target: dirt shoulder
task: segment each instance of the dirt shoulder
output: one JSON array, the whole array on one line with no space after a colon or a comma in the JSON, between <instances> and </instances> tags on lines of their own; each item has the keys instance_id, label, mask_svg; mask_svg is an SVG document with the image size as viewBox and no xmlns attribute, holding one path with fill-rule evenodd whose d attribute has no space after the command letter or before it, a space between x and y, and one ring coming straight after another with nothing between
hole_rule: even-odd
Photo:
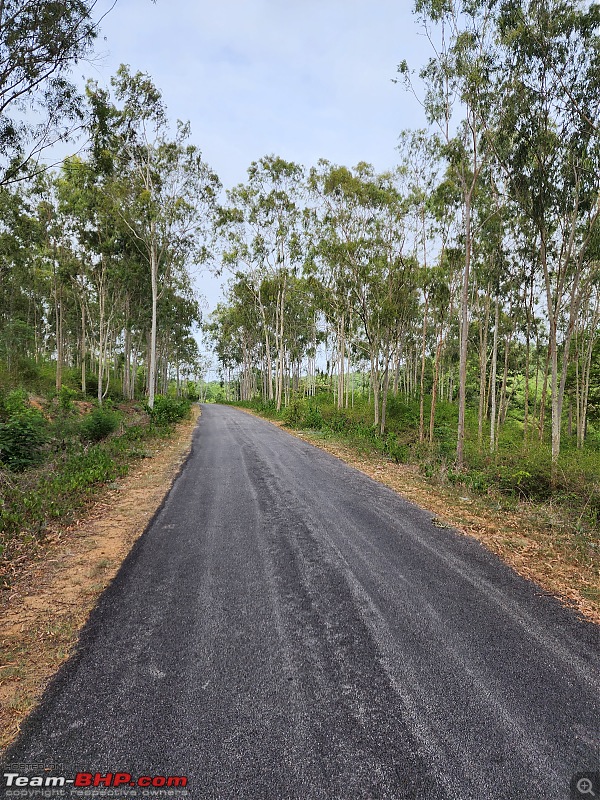
<instances>
[{"instance_id":1,"label":"dirt shoulder","mask_svg":"<svg viewBox=\"0 0 600 800\"><path fill-rule=\"evenodd\" d=\"M552 526L548 524L547 511L532 504L519 503L514 509L495 507L492 500L451 487L435 484L419 474L417 467L393 463L377 454L358 453L351 445L335 439L325 438L317 432L292 430L277 420L268 419L248 409L239 410L256 415L335 456L423 508L431 511L434 523L440 527L451 527L478 540L522 576L535 582L546 592L556 597L565 605L577 611L588 620L600 624L600 574L591 568L587 568L569 557L569 546L558 539Z\"/></svg>"},{"instance_id":2,"label":"dirt shoulder","mask_svg":"<svg viewBox=\"0 0 600 800\"><path fill-rule=\"evenodd\" d=\"M17 735L24 718L39 700L48 681L73 650L80 630L101 594L114 577L134 543L143 532L166 495L190 450L192 433L200 413L199 406L193 406L192 418L178 425L172 438L156 441L147 457L130 468L128 476L110 485L86 516L74 525L55 534L45 550L45 557L26 568L17 582L0 602L0 747L5 748Z\"/></svg>"}]
</instances>

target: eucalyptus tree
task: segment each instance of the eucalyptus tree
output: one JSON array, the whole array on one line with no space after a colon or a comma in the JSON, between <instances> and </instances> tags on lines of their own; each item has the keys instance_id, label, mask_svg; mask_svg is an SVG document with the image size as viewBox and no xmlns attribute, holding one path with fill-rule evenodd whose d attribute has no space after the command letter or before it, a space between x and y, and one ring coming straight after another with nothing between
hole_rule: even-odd
<instances>
[{"instance_id":1,"label":"eucalyptus tree","mask_svg":"<svg viewBox=\"0 0 600 800\"><path fill-rule=\"evenodd\" d=\"M400 136L399 150L407 194L409 218L413 236L413 255L420 263L421 273L419 283L424 303L422 317L419 395L420 404L419 441L424 442L424 420L425 378L429 308L432 293L440 293L439 276L432 272L432 266L442 258L446 247L449 230L448 207L446 203L439 204L436 189L440 186L443 162L441 156L441 142L438 135L420 129L413 131L403 131Z\"/></svg>"},{"instance_id":2,"label":"eucalyptus tree","mask_svg":"<svg viewBox=\"0 0 600 800\"><path fill-rule=\"evenodd\" d=\"M39 269L40 233L35 207L35 200L28 185L22 184L17 187L0 186L0 356L10 377L16 377L18 370L25 368L25 359L39 361L43 351L43 323L45 302L50 296L48 282Z\"/></svg>"},{"instance_id":3,"label":"eucalyptus tree","mask_svg":"<svg viewBox=\"0 0 600 800\"><path fill-rule=\"evenodd\" d=\"M58 198L55 185L50 176L46 174L40 178L36 191L37 196L36 211L38 234L38 248L36 248L35 257L41 269L46 275L51 288L48 299L48 322L53 316L54 328L54 348L56 355L55 391L61 390L63 370L65 362L65 335L64 323L70 299L72 264L72 241L66 228L64 215Z\"/></svg>"},{"instance_id":4,"label":"eucalyptus tree","mask_svg":"<svg viewBox=\"0 0 600 800\"><path fill-rule=\"evenodd\" d=\"M92 19L99 0L26 0L2 0L0 6L0 186L19 180L32 171L40 154L58 141L65 138L74 127L82 124L81 98L71 80L70 71L73 64L89 56L101 21Z\"/></svg>"},{"instance_id":5,"label":"eucalyptus tree","mask_svg":"<svg viewBox=\"0 0 600 800\"><path fill-rule=\"evenodd\" d=\"M590 394L593 378L593 356L600 340L600 273L594 283L588 284L588 295L582 304L576 337L575 381L576 418L577 447L582 449L586 436Z\"/></svg>"},{"instance_id":6,"label":"eucalyptus tree","mask_svg":"<svg viewBox=\"0 0 600 800\"><path fill-rule=\"evenodd\" d=\"M216 320L220 331L219 335L229 339L230 358L241 368L240 385L240 400L251 400L256 390L256 371L263 360L262 355L264 345L260 318L253 291L249 286L244 275L238 274L230 284L228 297L229 303L226 309L222 306ZM267 375L263 368L262 373L262 388L263 400L267 400ZM212 332L219 330L213 326Z\"/></svg>"},{"instance_id":7,"label":"eucalyptus tree","mask_svg":"<svg viewBox=\"0 0 600 800\"><path fill-rule=\"evenodd\" d=\"M472 222L474 198L482 171L489 161L490 149L486 143L489 113L494 101L492 77L494 53L493 37L495 0L416 0L415 9L425 34L431 43L434 54L419 74L427 86L423 104L429 122L437 127L444 143L444 155L461 191L464 253L460 310L460 342L458 420L456 462L459 469L463 467L464 453L466 395L469 324L469 295L473 240ZM412 89L411 71L404 60L398 68L404 82ZM457 110L461 117L458 126L452 118Z\"/></svg>"},{"instance_id":8,"label":"eucalyptus tree","mask_svg":"<svg viewBox=\"0 0 600 800\"><path fill-rule=\"evenodd\" d=\"M203 242L209 226L209 219L220 185L218 178L203 160L199 148L189 143L190 126L178 121L176 134L172 137L161 95L148 76L140 72L132 75L126 66L122 65L111 82L120 107L111 106L108 95L95 87L91 87L90 95L95 114L94 123L97 133L108 142L115 155L115 166L120 180L110 183L115 192L114 200L126 227L148 266L151 286L151 322L148 361L148 405L153 408L156 382L157 358L158 302L168 286L172 272L207 257Z\"/></svg>"},{"instance_id":9,"label":"eucalyptus tree","mask_svg":"<svg viewBox=\"0 0 600 800\"><path fill-rule=\"evenodd\" d=\"M503 102L498 108L494 145L497 159L504 166L507 184L513 200L535 229L549 328L549 357L551 376L552 434L552 459L555 464L560 452L563 401L573 335L581 308L587 296L587 285L598 268L597 242L600 211L600 81L598 67L600 8L594 3L568 3L561 0L546 0L542 3L523 1L500 3L498 20L499 40L504 71L499 92Z\"/></svg>"},{"instance_id":10,"label":"eucalyptus tree","mask_svg":"<svg viewBox=\"0 0 600 800\"><path fill-rule=\"evenodd\" d=\"M265 370L268 380L268 400L275 400L278 411L282 404L284 383L286 322L285 307L291 279L299 270L303 260L301 236L303 182L304 172L301 166L270 154L251 164L248 170L248 180L227 192L228 205L221 209L217 224L217 231L222 244L222 267L245 274L245 280L254 297L260 318L265 345ZM275 324L272 329L267 316L267 304L264 297L265 287L274 293ZM275 352L275 392L272 384L273 348Z\"/></svg>"},{"instance_id":11,"label":"eucalyptus tree","mask_svg":"<svg viewBox=\"0 0 600 800\"><path fill-rule=\"evenodd\" d=\"M328 324L334 331L337 355L337 408L343 407L346 363L350 351L353 322L353 307L351 293L348 254L352 241L358 238L360 229L366 220L359 214L360 206L356 197L348 189L353 176L346 167L338 167L323 159L310 170L308 184L313 204L308 215L310 226L310 240L305 267L307 274L320 282L320 304ZM351 369L348 362L347 372Z\"/></svg>"},{"instance_id":12,"label":"eucalyptus tree","mask_svg":"<svg viewBox=\"0 0 600 800\"><path fill-rule=\"evenodd\" d=\"M123 283L117 267L122 257L123 232L119 217L107 189L107 177L98 171L96 164L74 157L64 162L61 174L54 180L65 232L76 243L80 253L79 268L70 277L71 284L77 298L81 314L80 354L82 393L86 392L86 373L87 339L92 343L97 357L97 398L100 405L109 389L103 380L111 375L107 361L110 340L115 338L114 329L120 310ZM91 308L92 294L95 300L95 308Z\"/></svg>"},{"instance_id":13,"label":"eucalyptus tree","mask_svg":"<svg viewBox=\"0 0 600 800\"><path fill-rule=\"evenodd\" d=\"M313 256L322 273L322 281L327 290L325 296L332 305L331 313L339 320L338 339L344 333L346 315L356 320L364 337L369 362L374 401L374 423L384 430L392 353L399 342L415 280L415 259L404 252L406 201L398 187L400 172L376 174L371 164L361 163L352 170L323 162L311 173L310 184L313 192L320 201L318 237ZM338 344L338 351L343 357L343 349Z\"/></svg>"},{"instance_id":14,"label":"eucalyptus tree","mask_svg":"<svg viewBox=\"0 0 600 800\"><path fill-rule=\"evenodd\" d=\"M238 281L229 290L226 302L220 303L204 324L203 329L212 343L214 351L224 372L230 373L231 370L240 369L240 400L244 401L252 399L256 391L255 367L260 357L260 348L262 341L259 318L255 303L244 280Z\"/></svg>"},{"instance_id":15,"label":"eucalyptus tree","mask_svg":"<svg viewBox=\"0 0 600 800\"><path fill-rule=\"evenodd\" d=\"M166 394L170 378L174 375L178 395L181 395L181 372L183 367L187 373L192 371L200 355L193 333L202 324L202 315L199 304L188 278L185 273L165 290L159 302L159 326L157 334L158 374L162 394Z\"/></svg>"}]
</instances>

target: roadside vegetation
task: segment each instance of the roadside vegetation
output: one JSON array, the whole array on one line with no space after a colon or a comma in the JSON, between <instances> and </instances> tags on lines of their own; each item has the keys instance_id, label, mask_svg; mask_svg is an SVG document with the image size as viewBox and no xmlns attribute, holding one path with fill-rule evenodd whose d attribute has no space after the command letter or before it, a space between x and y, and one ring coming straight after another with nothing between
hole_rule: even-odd
<instances>
[{"instance_id":1,"label":"roadside vegetation","mask_svg":"<svg viewBox=\"0 0 600 800\"><path fill-rule=\"evenodd\" d=\"M536 549L538 564L552 565L556 547L572 566L585 570L587 592L600 592L600 164L600 5L589 2L420 2L415 3L416 22L431 50L423 66L399 63L397 81L421 100L428 125L400 133L396 163L384 172L365 162L352 166L321 160L307 167L270 155L251 165L246 182L229 190L215 226L222 244L221 268L231 274L227 297L204 326L221 366L225 399L250 406L297 429L309 430L416 469L425 479L462 494L490 500L502 512L536 510L537 525L551 535Z\"/></svg>"},{"instance_id":2,"label":"roadside vegetation","mask_svg":"<svg viewBox=\"0 0 600 800\"><path fill-rule=\"evenodd\" d=\"M358 393L352 407L339 409L332 394L324 391L311 398L296 397L278 413L274 404L265 404L260 400L238 403L271 418L280 420L292 429L318 431L324 435L344 439L360 451L376 452L396 463L415 465L423 476L479 494L503 498L508 503L551 503L554 508L565 512L562 524L574 532L596 532L597 545L591 547L600 554L600 436L592 431L588 445L584 450L577 448L574 436L563 448L557 464L553 470L550 443L537 441L524 446L522 422L515 413L504 427L495 452L477 446L477 408L469 408L467 415L468 445L464 469L457 471L455 461L457 408L448 402L439 403L436 436L433 444L419 442L419 399L394 396L388 402L386 430L383 436L372 420L372 402Z\"/></svg>"},{"instance_id":3,"label":"roadside vegetation","mask_svg":"<svg viewBox=\"0 0 600 800\"><path fill-rule=\"evenodd\" d=\"M189 124L170 122L161 95L149 76L122 65L107 87L90 80L82 93L72 81L72 66L92 59L100 22L97 0L65 0L61 3L8 1L0 3L0 234L0 586L7 587L24 563L41 554L51 534L70 524L103 488L125 474L133 460L143 458L157 437L168 436L169 426L186 415L197 395L189 389L202 367L195 333L202 314L189 271L207 258L205 243L220 182L191 142ZM78 154L66 159L58 169L44 169L44 158L58 141L71 141Z\"/></svg>"},{"instance_id":4,"label":"roadside vegetation","mask_svg":"<svg viewBox=\"0 0 600 800\"><path fill-rule=\"evenodd\" d=\"M126 474L133 461L150 456L150 449L157 440L170 435L172 424L185 418L189 413L191 402L189 398L156 396L153 410L143 404L105 402L103 406L88 400L79 400L76 392L64 386L59 393L47 399L30 395L24 390L0 391L0 588L9 588L20 567L42 553L48 536L67 526L82 514L103 488Z\"/></svg>"}]
</instances>

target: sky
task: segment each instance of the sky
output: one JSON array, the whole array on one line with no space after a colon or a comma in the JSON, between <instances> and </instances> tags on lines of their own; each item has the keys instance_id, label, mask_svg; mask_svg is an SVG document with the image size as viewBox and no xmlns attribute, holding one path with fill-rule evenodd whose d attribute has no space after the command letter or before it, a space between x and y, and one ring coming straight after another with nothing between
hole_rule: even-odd
<instances>
[{"instance_id":1,"label":"sky","mask_svg":"<svg viewBox=\"0 0 600 800\"><path fill-rule=\"evenodd\" d=\"M244 181L250 162L271 153L310 167L321 158L351 167L364 160L382 171L397 164L396 147L400 130L425 126L420 103L399 84L391 82L402 59L418 69L429 57L428 43L420 33L410 0L156 0L119 0L102 23L93 63L78 63L74 77L90 77L107 86L121 62L150 75L162 95L170 118L191 121L192 139L227 188ZM213 308L220 298L222 282L204 272L197 280L199 291L206 296L205 312ZM99 0L98 15L109 8L113 0Z\"/></svg>"}]
</instances>

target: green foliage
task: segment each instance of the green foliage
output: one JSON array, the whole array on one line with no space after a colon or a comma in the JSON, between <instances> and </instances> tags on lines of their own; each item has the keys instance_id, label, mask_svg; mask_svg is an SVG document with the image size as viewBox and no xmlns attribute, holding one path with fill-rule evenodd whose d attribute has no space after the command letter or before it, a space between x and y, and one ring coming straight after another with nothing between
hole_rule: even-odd
<instances>
[{"instance_id":1,"label":"green foliage","mask_svg":"<svg viewBox=\"0 0 600 800\"><path fill-rule=\"evenodd\" d=\"M303 426L308 429L320 430L326 425L319 407L309 402L304 410L303 419Z\"/></svg>"},{"instance_id":2,"label":"green foliage","mask_svg":"<svg viewBox=\"0 0 600 800\"><path fill-rule=\"evenodd\" d=\"M42 539L48 522L52 519L64 519L74 510L81 506L97 486L126 474L127 466L121 459L115 459L106 445L92 445L87 451L74 454L65 454L64 458L53 464L51 471L45 470L42 474L29 477L21 484L6 481L3 500L0 504L0 541L5 549L15 537L33 536Z\"/></svg>"},{"instance_id":3,"label":"green foliage","mask_svg":"<svg viewBox=\"0 0 600 800\"><path fill-rule=\"evenodd\" d=\"M35 464L42 463L44 456L44 447L48 438L47 424L45 419L39 411L27 408L22 408L12 413L7 421L0 424L0 463L14 471L21 471Z\"/></svg>"},{"instance_id":4,"label":"green foliage","mask_svg":"<svg viewBox=\"0 0 600 800\"><path fill-rule=\"evenodd\" d=\"M72 446L52 456L52 460L37 469L24 470L19 473L0 467L0 554L6 561L36 547L43 540L49 523L53 520L61 520L61 525L71 519L74 512L87 504L101 486L126 474L131 460L148 457L144 442L165 434L166 428L157 429L150 426L130 426L122 435L82 447L81 443L74 442ZM100 419L99 411L116 416L112 411L97 409L88 418ZM19 398L15 396L10 399L13 406L19 405ZM22 411L11 419L21 419ZM7 399L3 396L3 408Z\"/></svg>"},{"instance_id":5,"label":"green foliage","mask_svg":"<svg viewBox=\"0 0 600 800\"><path fill-rule=\"evenodd\" d=\"M384 441L384 452L388 454L391 459L397 463L407 463L410 459L410 453L408 445L400 442L397 436L392 433L388 433Z\"/></svg>"},{"instance_id":6,"label":"green foliage","mask_svg":"<svg viewBox=\"0 0 600 800\"><path fill-rule=\"evenodd\" d=\"M28 408L28 393L23 389L16 389L6 393L0 391L0 420L7 421L11 416L25 412Z\"/></svg>"},{"instance_id":7,"label":"green foliage","mask_svg":"<svg viewBox=\"0 0 600 800\"><path fill-rule=\"evenodd\" d=\"M198 402L200 398L199 393L195 385L190 383L187 389L186 394L186 399L192 402Z\"/></svg>"},{"instance_id":8,"label":"green foliage","mask_svg":"<svg viewBox=\"0 0 600 800\"><path fill-rule=\"evenodd\" d=\"M95 3L90 0L63 0L59 3L36 0L24 3L20 0L6 0L2 4L2 25L0 29L0 50L3 66L0 96L3 113L0 123L0 184L10 181L24 172L23 167L31 158L36 165L39 150L47 147L64 133L65 119L78 119L80 101L75 86L69 82L70 66L90 53L91 46L96 34L96 26L92 18ZM28 106L36 111L30 119L22 115L23 97L27 97Z\"/></svg>"},{"instance_id":9,"label":"green foliage","mask_svg":"<svg viewBox=\"0 0 600 800\"><path fill-rule=\"evenodd\" d=\"M292 401L284 411L283 418L287 425L293 428L302 427L303 417L303 405L300 399L296 397Z\"/></svg>"},{"instance_id":10,"label":"green foliage","mask_svg":"<svg viewBox=\"0 0 600 800\"><path fill-rule=\"evenodd\" d=\"M58 399L59 409L64 412L70 412L74 409L73 402L74 398L78 396L78 392L71 389L64 385L59 392Z\"/></svg>"},{"instance_id":11,"label":"green foliage","mask_svg":"<svg viewBox=\"0 0 600 800\"><path fill-rule=\"evenodd\" d=\"M81 439L92 442L98 442L104 439L116 430L119 425L119 415L115 412L109 409L98 407L93 410L88 416L83 419L80 427Z\"/></svg>"},{"instance_id":12,"label":"green foliage","mask_svg":"<svg viewBox=\"0 0 600 800\"><path fill-rule=\"evenodd\" d=\"M162 426L177 422L186 418L189 414L191 407L191 403L189 399L185 398L176 398L159 395L155 397L154 406L152 409L148 409L152 423L158 426Z\"/></svg>"}]
</instances>

